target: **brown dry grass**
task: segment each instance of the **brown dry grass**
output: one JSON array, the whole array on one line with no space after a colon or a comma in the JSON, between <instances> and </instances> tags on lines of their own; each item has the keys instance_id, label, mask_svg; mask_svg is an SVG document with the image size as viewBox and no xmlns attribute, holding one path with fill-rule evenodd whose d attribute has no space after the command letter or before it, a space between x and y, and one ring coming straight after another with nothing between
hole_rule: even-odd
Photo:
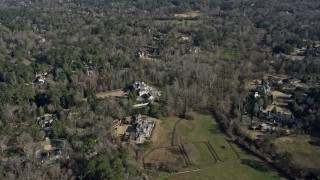
<instances>
[{"instance_id":1,"label":"brown dry grass","mask_svg":"<svg viewBox=\"0 0 320 180\"><path fill-rule=\"evenodd\" d=\"M262 81L258 79L255 79L247 83L246 84L246 88L250 90L252 90L256 89L256 88L259 83L260 85Z\"/></svg>"},{"instance_id":2,"label":"brown dry grass","mask_svg":"<svg viewBox=\"0 0 320 180\"><path fill-rule=\"evenodd\" d=\"M267 111L271 112L272 111L274 107L276 107L276 111L281 113L291 115L292 113L288 108L274 105L270 105L266 108L266 112Z\"/></svg>"},{"instance_id":3,"label":"brown dry grass","mask_svg":"<svg viewBox=\"0 0 320 180\"><path fill-rule=\"evenodd\" d=\"M264 133L259 131L248 130L248 127L244 126L241 127L242 132L246 132L250 137L252 139L257 139L259 135L264 135Z\"/></svg>"},{"instance_id":4,"label":"brown dry grass","mask_svg":"<svg viewBox=\"0 0 320 180\"><path fill-rule=\"evenodd\" d=\"M308 85L304 83L297 83L293 84L294 87L298 87L309 88L309 85Z\"/></svg>"},{"instance_id":5,"label":"brown dry grass","mask_svg":"<svg viewBox=\"0 0 320 180\"><path fill-rule=\"evenodd\" d=\"M278 91L272 91L271 94L272 94L274 98L281 96L290 96L292 95L288 94Z\"/></svg>"},{"instance_id":6,"label":"brown dry grass","mask_svg":"<svg viewBox=\"0 0 320 180\"><path fill-rule=\"evenodd\" d=\"M161 136L160 133L162 130L161 125L161 121L159 119L153 118L149 118L150 120L156 123L155 128L153 130L151 137L151 141L154 143L160 142L160 141L159 137Z\"/></svg>"},{"instance_id":7,"label":"brown dry grass","mask_svg":"<svg viewBox=\"0 0 320 180\"><path fill-rule=\"evenodd\" d=\"M114 90L116 91L102 92L95 95L99 98L105 99L103 98L112 97L126 97L126 94L125 96L124 91L120 90Z\"/></svg>"},{"instance_id":8,"label":"brown dry grass","mask_svg":"<svg viewBox=\"0 0 320 180\"><path fill-rule=\"evenodd\" d=\"M319 146L311 145L310 143L311 141L315 141L315 139L319 140L319 138L312 137L309 135L300 135L296 136L293 136L278 138L275 140L275 144L279 152L284 152L286 151L292 154L295 162L303 166L308 168L319 167L320 165L319 156L320 158L320 148Z\"/></svg>"},{"instance_id":9,"label":"brown dry grass","mask_svg":"<svg viewBox=\"0 0 320 180\"><path fill-rule=\"evenodd\" d=\"M53 145L49 144L44 146L44 150L48 151L52 150L52 146Z\"/></svg>"},{"instance_id":10,"label":"brown dry grass","mask_svg":"<svg viewBox=\"0 0 320 180\"><path fill-rule=\"evenodd\" d=\"M117 126L116 134L117 136L124 135L127 131L127 130L130 125L120 125L122 126Z\"/></svg>"},{"instance_id":11,"label":"brown dry grass","mask_svg":"<svg viewBox=\"0 0 320 180\"><path fill-rule=\"evenodd\" d=\"M179 148L180 147L174 146L173 147L169 147L156 149L154 150L149 154L145 157L144 162L153 164L157 162L170 163L175 163L175 162L183 160L184 158ZM186 165L186 163L184 160L182 165Z\"/></svg>"}]
</instances>

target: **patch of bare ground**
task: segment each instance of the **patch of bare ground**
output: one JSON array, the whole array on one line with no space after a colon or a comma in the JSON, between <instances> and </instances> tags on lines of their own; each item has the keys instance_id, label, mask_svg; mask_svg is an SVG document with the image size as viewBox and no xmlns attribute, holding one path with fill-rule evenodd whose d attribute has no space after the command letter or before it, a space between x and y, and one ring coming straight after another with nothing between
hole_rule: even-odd
<instances>
[{"instance_id":1,"label":"patch of bare ground","mask_svg":"<svg viewBox=\"0 0 320 180\"><path fill-rule=\"evenodd\" d=\"M264 135L264 133L259 131L256 131L248 130L248 127L244 126L241 127L241 128L243 132L245 132L249 135L251 139L257 139L260 137L258 136Z\"/></svg>"},{"instance_id":2,"label":"patch of bare ground","mask_svg":"<svg viewBox=\"0 0 320 180\"><path fill-rule=\"evenodd\" d=\"M180 166L182 167L187 165L187 162L185 161L180 149L179 146L172 146L168 147L163 147L152 150L144 159L144 163L147 165L154 165L161 164L165 165L169 167L176 166Z\"/></svg>"},{"instance_id":3,"label":"patch of bare ground","mask_svg":"<svg viewBox=\"0 0 320 180\"><path fill-rule=\"evenodd\" d=\"M250 90L252 90L256 89L257 85L261 84L262 81L258 79L255 79L247 83L246 84L246 88Z\"/></svg>"},{"instance_id":4,"label":"patch of bare ground","mask_svg":"<svg viewBox=\"0 0 320 180\"><path fill-rule=\"evenodd\" d=\"M289 97L290 96L291 98L291 95L278 91L272 91L271 94L272 94L274 98L279 97L284 97L288 96Z\"/></svg>"},{"instance_id":5,"label":"patch of bare ground","mask_svg":"<svg viewBox=\"0 0 320 180\"><path fill-rule=\"evenodd\" d=\"M99 98L103 98L102 99L109 97L126 97L126 95L124 91L122 90L114 90L116 91L101 92L95 95Z\"/></svg>"},{"instance_id":6,"label":"patch of bare ground","mask_svg":"<svg viewBox=\"0 0 320 180\"><path fill-rule=\"evenodd\" d=\"M201 15L200 11L189 11L191 12L181 13L174 14L174 17L183 18L192 18L197 17Z\"/></svg>"},{"instance_id":7,"label":"patch of bare ground","mask_svg":"<svg viewBox=\"0 0 320 180\"><path fill-rule=\"evenodd\" d=\"M291 143L289 144L293 143L293 141L291 137L283 137L279 138L276 140L282 143Z\"/></svg>"},{"instance_id":8,"label":"patch of bare ground","mask_svg":"<svg viewBox=\"0 0 320 180\"><path fill-rule=\"evenodd\" d=\"M152 121L155 122L155 128L153 130L151 137L151 141L154 143L159 143L160 141L159 136L160 138L159 134L162 130L161 125L161 121L159 119L153 118L148 118Z\"/></svg>"},{"instance_id":9,"label":"patch of bare ground","mask_svg":"<svg viewBox=\"0 0 320 180\"><path fill-rule=\"evenodd\" d=\"M130 126L132 125L120 125L122 126L117 126L116 133L117 136L124 135L127 131L129 127Z\"/></svg>"},{"instance_id":10,"label":"patch of bare ground","mask_svg":"<svg viewBox=\"0 0 320 180\"><path fill-rule=\"evenodd\" d=\"M280 106L273 105L269 105L268 107L267 105L266 111L271 112L275 107L276 109L276 111L284 114L291 115L292 113L289 108Z\"/></svg>"}]
</instances>

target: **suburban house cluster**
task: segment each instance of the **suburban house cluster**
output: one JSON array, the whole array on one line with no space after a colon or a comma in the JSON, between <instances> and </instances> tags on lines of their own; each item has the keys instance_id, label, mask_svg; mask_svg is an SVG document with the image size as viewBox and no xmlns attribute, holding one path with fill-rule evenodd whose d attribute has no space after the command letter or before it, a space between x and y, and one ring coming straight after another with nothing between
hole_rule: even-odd
<instances>
[{"instance_id":1,"label":"suburban house cluster","mask_svg":"<svg viewBox=\"0 0 320 180\"><path fill-rule=\"evenodd\" d=\"M292 102L297 103L297 95L295 95L297 91L302 89L306 92L309 92L312 87L320 86L320 78L316 77L307 77L303 78L289 77L284 77L268 76L263 78L263 80L255 80L250 86L251 94L247 100L246 106L251 108L251 112L246 112L242 117L242 124L248 126L250 130L267 131L273 130L280 127L291 127L291 126L303 123L304 119L300 117L297 117L295 113L292 108ZM313 113L319 111L316 109L307 109L313 107L315 105L306 105L311 101L312 97L309 97L308 93L306 93L301 95L299 103L303 105L300 105L306 110Z\"/></svg>"},{"instance_id":2,"label":"suburban house cluster","mask_svg":"<svg viewBox=\"0 0 320 180\"><path fill-rule=\"evenodd\" d=\"M320 55L320 45L319 41L307 42L305 41L307 40L303 40L304 43L306 43L305 46L297 48L294 48L294 50L292 53L288 54L281 53L276 56L285 59L295 61L300 61L304 60L307 54L308 54L315 57L319 57Z\"/></svg>"}]
</instances>

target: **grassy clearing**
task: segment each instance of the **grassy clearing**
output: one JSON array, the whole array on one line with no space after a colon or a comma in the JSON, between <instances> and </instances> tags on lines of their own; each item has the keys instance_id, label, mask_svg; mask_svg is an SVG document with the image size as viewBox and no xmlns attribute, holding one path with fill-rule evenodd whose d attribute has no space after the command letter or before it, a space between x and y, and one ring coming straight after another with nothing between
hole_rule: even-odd
<instances>
[{"instance_id":1,"label":"grassy clearing","mask_svg":"<svg viewBox=\"0 0 320 180\"><path fill-rule=\"evenodd\" d=\"M212 164L216 162L216 160L211 154L205 143L201 142L197 143L189 143L184 145L184 147L188 156L190 159L190 160L194 165L204 167L204 166Z\"/></svg>"},{"instance_id":2,"label":"grassy clearing","mask_svg":"<svg viewBox=\"0 0 320 180\"><path fill-rule=\"evenodd\" d=\"M177 146L172 146L170 147L166 147L155 149L148 154L144 159L144 164L145 162L146 167L149 167L153 169L164 170L171 170L174 168L180 169L187 166L187 163L181 152L180 148Z\"/></svg>"},{"instance_id":3,"label":"grassy clearing","mask_svg":"<svg viewBox=\"0 0 320 180\"><path fill-rule=\"evenodd\" d=\"M196 114L194 120L182 120L177 126L176 131L175 142L180 141L180 143L196 142L213 140L219 138L226 138L226 136L219 128L217 124L210 115Z\"/></svg>"},{"instance_id":4,"label":"grassy clearing","mask_svg":"<svg viewBox=\"0 0 320 180\"><path fill-rule=\"evenodd\" d=\"M300 164L305 167L319 167L320 165L319 156L320 158L320 146L315 145L311 145L315 142L319 142L320 140L320 139L315 137L311 137L310 135L299 135L295 137L284 137L276 139L275 142L277 148L280 152L284 152L286 151L292 154L295 162L299 163Z\"/></svg>"},{"instance_id":5,"label":"grassy clearing","mask_svg":"<svg viewBox=\"0 0 320 180\"><path fill-rule=\"evenodd\" d=\"M234 160L238 159L238 157L236 153L232 148L230 144L225 140L227 139L219 139L211 141L210 142L210 143L214 150L217 154L217 155L221 161L227 161Z\"/></svg>"},{"instance_id":6,"label":"grassy clearing","mask_svg":"<svg viewBox=\"0 0 320 180\"><path fill-rule=\"evenodd\" d=\"M236 154L227 143L226 139L228 138L219 128L217 124L213 119L211 115L195 113L195 117L194 120L181 120L176 127L176 131L174 134L174 144L177 145L183 144L190 161L201 167L201 171L197 171L179 174L173 174L157 171L157 174L148 174L149 178L154 179L197 179L201 180L206 179L231 179L229 180L240 179L252 180L259 179L281 179L277 173L270 169L268 167L266 163L260 160L251 154L243 150L235 144L231 145L240 156L240 159L235 158ZM170 117L162 120L161 128L165 131L160 131L163 144L170 144L174 125L180 119L175 117ZM215 162L209 150L203 142L206 141L214 142L218 139L222 139L216 142L215 146L219 148L226 145L227 149L219 151L219 155L225 160L234 159L234 160L225 162L219 161ZM160 156L162 152L154 153L150 159ZM181 171L193 170L196 168L182 168ZM172 155L166 155L165 159ZM258 167L253 166L258 164Z\"/></svg>"},{"instance_id":7,"label":"grassy clearing","mask_svg":"<svg viewBox=\"0 0 320 180\"><path fill-rule=\"evenodd\" d=\"M221 57L224 58L237 58L240 54L237 50L233 49L226 49L222 52Z\"/></svg>"},{"instance_id":8,"label":"grassy clearing","mask_svg":"<svg viewBox=\"0 0 320 180\"><path fill-rule=\"evenodd\" d=\"M272 172L265 172L259 171L248 166L243 164L231 161L229 162L221 163L217 163L212 165L205 168L200 171L189 173L172 175L166 178L168 179L177 180L181 179L182 180L215 180L239 180L237 179L254 180L258 179L260 180L264 180L279 179L278 175Z\"/></svg>"},{"instance_id":9,"label":"grassy clearing","mask_svg":"<svg viewBox=\"0 0 320 180\"><path fill-rule=\"evenodd\" d=\"M158 120L156 127L157 129L158 130L154 131L152 137L152 142L151 142L149 150L153 149L154 148L170 146L171 144L172 132L175 122L176 122L180 119L179 118L173 117L169 119L160 118L162 119ZM155 135L156 137L157 138L153 138Z\"/></svg>"}]
</instances>

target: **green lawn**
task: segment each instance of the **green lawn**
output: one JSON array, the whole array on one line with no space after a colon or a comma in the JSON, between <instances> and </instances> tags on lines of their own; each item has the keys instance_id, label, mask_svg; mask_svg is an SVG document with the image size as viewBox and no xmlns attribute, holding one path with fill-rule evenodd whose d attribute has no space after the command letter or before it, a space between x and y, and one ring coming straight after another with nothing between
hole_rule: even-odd
<instances>
[{"instance_id":1,"label":"green lawn","mask_svg":"<svg viewBox=\"0 0 320 180\"><path fill-rule=\"evenodd\" d=\"M198 165L201 169L200 171L177 174L160 173L156 174L148 174L150 179L190 179L194 180L197 179L201 180L206 179L223 179L221 180L228 179L232 180L243 179L247 180L266 179L281 179L279 175L268 167L266 163L260 160L248 152L245 151L232 142L232 146L240 156L239 160L235 153L226 140L228 138L218 127L211 115L195 113L195 117L194 120L182 120L177 124L175 133L174 134L174 145L183 145L189 157L190 161ZM173 133L174 124L180 119L176 118L167 118L162 120L162 127L165 131L161 132L161 137L170 137ZM211 143L216 142L212 145L214 149L219 149L217 153L222 160L226 160L225 162L219 161L215 161L206 145L202 142L209 142ZM195 167L190 168L185 168L181 171L193 170L198 169ZM251 162L258 165L258 167L254 167ZM168 128L172 128L170 133ZM170 138L166 140L170 143ZM220 148L225 145L224 149Z\"/></svg>"},{"instance_id":2,"label":"green lawn","mask_svg":"<svg viewBox=\"0 0 320 180\"><path fill-rule=\"evenodd\" d=\"M232 148L230 144L228 143L226 139L219 139L211 141L210 142L210 143L212 147L217 154L221 161L228 161L238 159L238 157L236 153Z\"/></svg>"},{"instance_id":3,"label":"green lawn","mask_svg":"<svg viewBox=\"0 0 320 180\"><path fill-rule=\"evenodd\" d=\"M256 170L246 165L242 164L239 162L230 161L228 162L219 162L205 168L200 171L189 173L173 175L167 177L167 179L177 180L181 179L182 180L237 180L265 180L280 179L278 175L276 173L272 172L264 172Z\"/></svg>"},{"instance_id":4,"label":"green lawn","mask_svg":"<svg viewBox=\"0 0 320 180\"><path fill-rule=\"evenodd\" d=\"M226 49L222 52L221 57L226 58L237 58L240 54L237 50L233 49Z\"/></svg>"},{"instance_id":5,"label":"green lawn","mask_svg":"<svg viewBox=\"0 0 320 180\"><path fill-rule=\"evenodd\" d=\"M176 135L175 139L180 141L180 143L196 142L213 140L219 138L226 138L226 135L220 130L219 129L217 124L210 115L206 115L200 114L195 113L195 117L194 120L182 120L177 126L176 131Z\"/></svg>"},{"instance_id":6,"label":"green lawn","mask_svg":"<svg viewBox=\"0 0 320 180\"><path fill-rule=\"evenodd\" d=\"M188 155L190 160L194 165L204 167L207 165L208 165L212 164L216 162L216 160L211 154L205 143L201 142L199 143L189 143L184 145L185 150Z\"/></svg>"}]
</instances>

